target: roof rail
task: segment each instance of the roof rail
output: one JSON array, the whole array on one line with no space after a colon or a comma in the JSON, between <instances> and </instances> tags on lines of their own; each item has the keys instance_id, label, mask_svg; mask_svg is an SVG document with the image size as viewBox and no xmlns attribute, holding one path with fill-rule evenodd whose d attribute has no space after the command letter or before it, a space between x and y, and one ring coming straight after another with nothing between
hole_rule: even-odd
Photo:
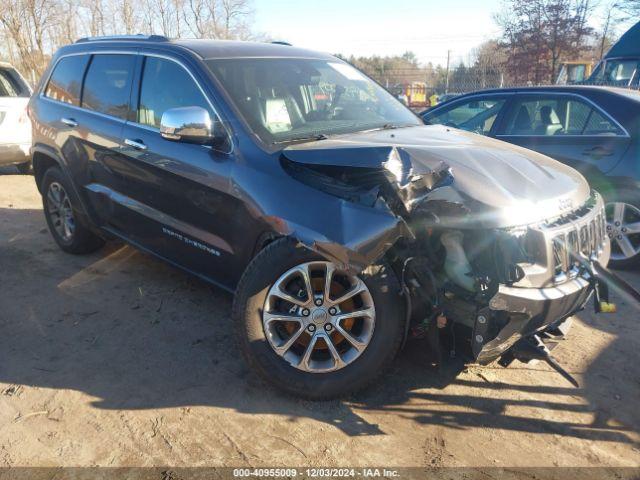
<instances>
[{"instance_id":1,"label":"roof rail","mask_svg":"<svg viewBox=\"0 0 640 480\"><path fill-rule=\"evenodd\" d=\"M150 35L136 34L134 35L115 35L107 36L85 37L78 39L75 43L95 42L102 41L125 41L130 40L139 41L143 41L164 42L169 41L169 38L161 35Z\"/></svg>"},{"instance_id":2,"label":"roof rail","mask_svg":"<svg viewBox=\"0 0 640 480\"><path fill-rule=\"evenodd\" d=\"M279 45L292 46L292 44L284 41L272 41L269 43Z\"/></svg>"}]
</instances>

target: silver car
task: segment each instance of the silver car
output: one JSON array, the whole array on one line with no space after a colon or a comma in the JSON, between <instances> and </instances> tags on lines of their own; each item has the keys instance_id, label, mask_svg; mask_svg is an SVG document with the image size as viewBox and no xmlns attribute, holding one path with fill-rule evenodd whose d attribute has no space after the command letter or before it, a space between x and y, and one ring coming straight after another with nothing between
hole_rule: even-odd
<instances>
[{"instance_id":1,"label":"silver car","mask_svg":"<svg viewBox=\"0 0 640 480\"><path fill-rule=\"evenodd\" d=\"M31 146L31 125L27 113L27 106L31 92L29 85L16 69L7 63L0 62L0 165L6 165L15 164L21 172L27 172L30 168L31 164L29 151Z\"/></svg>"}]
</instances>

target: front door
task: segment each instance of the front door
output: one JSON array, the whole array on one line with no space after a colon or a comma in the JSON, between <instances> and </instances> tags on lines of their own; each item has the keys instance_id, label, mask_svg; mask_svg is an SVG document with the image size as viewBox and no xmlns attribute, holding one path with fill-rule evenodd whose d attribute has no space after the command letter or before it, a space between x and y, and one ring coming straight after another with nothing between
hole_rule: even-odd
<instances>
[{"instance_id":1,"label":"front door","mask_svg":"<svg viewBox=\"0 0 640 480\"><path fill-rule=\"evenodd\" d=\"M139 91L134 92L134 105L135 117L124 126L121 153L118 164L112 164L114 200L117 210L111 221L112 227L129 240L181 266L230 288L237 279L228 274L234 264L235 254L229 234L235 229L241 229L236 212L239 204L235 196L230 194L230 180L233 158L228 152L230 144L220 150L210 146L186 143L165 139L159 133L162 114L170 108L197 106L208 110L212 119L218 118L212 104L189 71L180 62L163 57L145 56L141 65L141 78Z\"/></svg>"},{"instance_id":2,"label":"front door","mask_svg":"<svg viewBox=\"0 0 640 480\"><path fill-rule=\"evenodd\" d=\"M423 116L424 123L430 125L440 124L488 136L492 136L502 114L503 109L511 94L494 94L492 95L476 95L455 101L448 105L436 108L425 113Z\"/></svg>"}]
</instances>

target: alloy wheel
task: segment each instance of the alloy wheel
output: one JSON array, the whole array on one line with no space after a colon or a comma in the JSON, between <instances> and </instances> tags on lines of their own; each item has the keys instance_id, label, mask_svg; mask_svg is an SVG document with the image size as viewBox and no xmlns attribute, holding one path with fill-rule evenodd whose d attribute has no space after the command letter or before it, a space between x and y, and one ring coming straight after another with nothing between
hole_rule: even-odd
<instances>
[{"instance_id":1,"label":"alloy wheel","mask_svg":"<svg viewBox=\"0 0 640 480\"><path fill-rule=\"evenodd\" d=\"M614 202L606 204L607 228L607 233L610 239L612 248L611 259L617 261L630 259L640 253L640 209L630 204L622 202Z\"/></svg>"},{"instance_id":2,"label":"alloy wheel","mask_svg":"<svg viewBox=\"0 0 640 480\"><path fill-rule=\"evenodd\" d=\"M305 263L292 268L279 277L267 294L262 316L265 335L273 350L293 367L306 372L319 373L342 369L357 359L370 344L375 324L375 309L371 294L365 283L357 276L336 268L331 262L319 261Z\"/></svg>"},{"instance_id":3,"label":"alloy wheel","mask_svg":"<svg viewBox=\"0 0 640 480\"><path fill-rule=\"evenodd\" d=\"M69 196L62 185L57 182L52 182L49 186L47 193L47 209L52 223L57 233L63 241L68 242L71 240L75 231L75 221Z\"/></svg>"}]
</instances>

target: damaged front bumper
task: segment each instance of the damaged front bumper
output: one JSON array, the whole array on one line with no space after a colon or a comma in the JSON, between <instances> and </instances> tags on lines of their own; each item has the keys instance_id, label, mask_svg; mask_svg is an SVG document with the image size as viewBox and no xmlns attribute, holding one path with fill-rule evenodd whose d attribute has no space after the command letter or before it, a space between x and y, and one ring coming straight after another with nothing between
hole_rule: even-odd
<instances>
[{"instance_id":1,"label":"damaged front bumper","mask_svg":"<svg viewBox=\"0 0 640 480\"><path fill-rule=\"evenodd\" d=\"M533 335L559 324L568 317L583 309L594 292L594 284L590 279L581 276L562 284L547 288L524 288L501 285L498 291L489 303L489 307L480 312L476 321L472 339L473 345L472 349L478 363L487 364L504 354L521 338ZM491 340L491 331L496 329L496 323L503 323L507 322Z\"/></svg>"},{"instance_id":2,"label":"damaged front bumper","mask_svg":"<svg viewBox=\"0 0 640 480\"><path fill-rule=\"evenodd\" d=\"M607 289L598 280L594 265L607 264L610 254L610 247L605 228L605 215L603 199L595 193L586 204L567 218L529 229L529 248L538 254L533 256L534 263L523 268L524 276L520 281L508 286L501 284L483 312L488 321L475 323L472 342L474 355L479 363L486 364L504 354L522 338L530 337L558 325L568 317L581 310L595 291L597 295L596 312L600 312L600 290Z\"/></svg>"}]
</instances>

